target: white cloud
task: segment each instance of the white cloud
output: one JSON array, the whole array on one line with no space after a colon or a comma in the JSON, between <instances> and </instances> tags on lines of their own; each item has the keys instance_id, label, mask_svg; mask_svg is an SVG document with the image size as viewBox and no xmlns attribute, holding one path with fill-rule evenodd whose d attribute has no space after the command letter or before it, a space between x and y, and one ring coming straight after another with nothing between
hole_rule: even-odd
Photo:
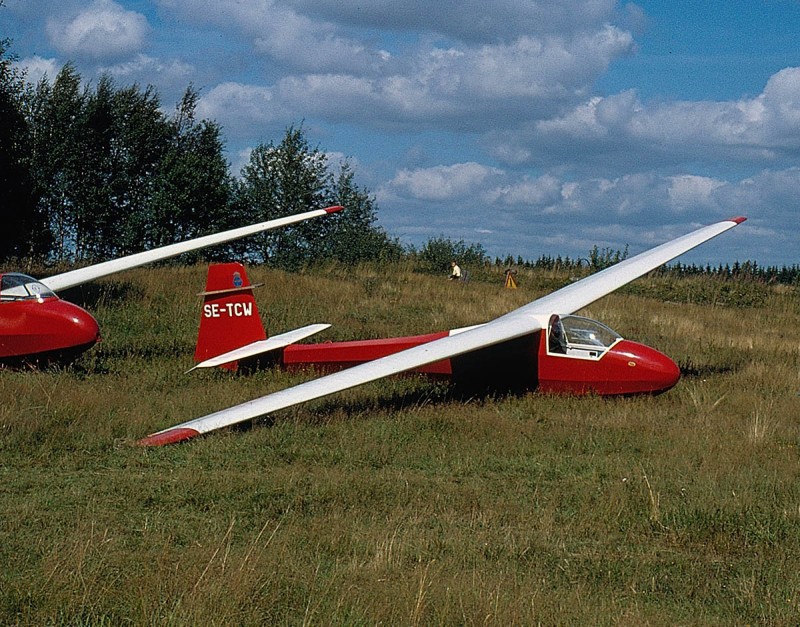
<instances>
[{"instance_id":1,"label":"white cloud","mask_svg":"<svg viewBox=\"0 0 800 627\"><path fill-rule=\"evenodd\" d=\"M47 33L53 45L61 52L70 56L91 59L105 59L118 58L139 51L144 45L149 28L146 18L141 14L127 10L112 0L96 0L89 7L84 9L69 21L62 21L51 17L47 23Z\"/></svg>"},{"instance_id":2,"label":"white cloud","mask_svg":"<svg viewBox=\"0 0 800 627\"><path fill-rule=\"evenodd\" d=\"M274 103L272 89L230 82L221 84L201 96L197 105L197 117L215 120L223 124L227 131L239 135L249 128L251 137L254 125L270 124L284 116L279 104Z\"/></svg>"},{"instance_id":3,"label":"white cloud","mask_svg":"<svg viewBox=\"0 0 800 627\"><path fill-rule=\"evenodd\" d=\"M521 180L507 185L498 186L488 190L484 196L489 202L512 207L531 208L546 208L560 203L564 196L564 183L553 175L548 174L535 179L525 177Z\"/></svg>"},{"instance_id":4,"label":"white cloud","mask_svg":"<svg viewBox=\"0 0 800 627\"><path fill-rule=\"evenodd\" d=\"M471 196L479 192L486 181L492 177L499 175L501 171L476 163L471 162L444 166L438 166L426 169L400 170L382 193L399 194L407 194L416 200L431 200L435 201L454 200Z\"/></svg>"},{"instance_id":5,"label":"white cloud","mask_svg":"<svg viewBox=\"0 0 800 627\"><path fill-rule=\"evenodd\" d=\"M184 84L188 86L194 69L192 65L178 59L172 59L166 60L142 54L138 54L125 61L109 66L101 67L100 71L108 73L117 78L130 82L137 82L146 84L155 82L156 76L160 83Z\"/></svg>"},{"instance_id":6,"label":"white cloud","mask_svg":"<svg viewBox=\"0 0 800 627\"><path fill-rule=\"evenodd\" d=\"M440 0L434 3L427 0L373 0L366 2L359 0L286 0L286 4L298 11L322 16L327 20L343 25L362 28L377 28L398 31L416 31L421 29L473 43L516 38L523 34L542 34L589 30L612 19L617 3L613 0L561 0L557 2L542 0L496 0L488 6L484 0Z\"/></svg>"},{"instance_id":7,"label":"white cloud","mask_svg":"<svg viewBox=\"0 0 800 627\"><path fill-rule=\"evenodd\" d=\"M343 72L360 74L366 72L373 72L391 56L385 51L348 36L340 31L335 24L310 18L275 0L243 0L233 3L227 3L222 11L219 2L208 0L160 0L158 4L194 24L208 24L248 38L256 52L279 61L281 65L299 72Z\"/></svg>"},{"instance_id":8,"label":"white cloud","mask_svg":"<svg viewBox=\"0 0 800 627\"><path fill-rule=\"evenodd\" d=\"M443 124L458 130L484 131L499 125L507 126L515 120L548 117L583 98L612 61L633 51L632 34L608 23L615 2L608 0L579 3L573 0L554 10L549 4L507 0L488 12L483 4L470 14L453 2L418 9L412 29L417 33L438 29L456 14L471 15L468 21L500 23L500 13L512 21L530 18L537 25L528 30L512 27L513 36L480 41L444 40L440 37L420 37L391 56L379 43L379 35L363 33L351 27L358 18L329 4L321 6L315 2L280 3L275 0L241 0L220 11L218 3L207 0L160 0L160 5L193 23L207 24L249 38L254 50L290 72L271 85L274 93L296 117L318 115L329 121L349 121L396 128L404 124ZM392 14L413 9L414 3L402 3ZM449 17L431 25L430 12ZM583 27L575 29L566 17L579 19ZM486 24L487 33L496 27Z\"/></svg>"},{"instance_id":9,"label":"white cloud","mask_svg":"<svg viewBox=\"0 0 800 627\"><path fill-rule=\"evenodd\" d=\"M800 67L790 67L782 70L771 77L758 101L758 108L754 105L753 117L757 120L759 116L764 116L769 132L778 144L786 142L796 148L800 143Z\"/></svg>"},{"instance_id":10,"label":"white cloud","mask_svg":"<svg viewBox=\"0 0 800 627\"><path fill-rule=\"evenodd\" d=\"M61 64L58 63L57 60L52 58L46 59L39 56L32 57L20 60L17 64L26 74L26 81L31 84L35 85L42 79L46 77L50 81L54 80L61 68Z\"/></svg>"},{"instance_id":11,"label":"white cloud","mask_svg":"<svg viewBox=\"0 0 800 627\"><path fill-rule=\"evenodd\" d=\"M713 192L723 186L725 182L711 178L687 174L669 177L667 191L671 207L678 211L694 211L701 207L706 207L713 204L712 196Z\"/></svg>"},{"instance_id":12,"label":"white cloud","mask_svg":"<svg viewBox=\"0 0 800 627\"><path fill-rule=\"evenodd\" d=\"M700 225L742 214L750 219L733 235L716 244L704 245L692 259L711 260L755 259L764 264L785 262L787 250L797 250L798 239L794 226L800 207L796 189L800 188L800 168L761 172L754 176L731 181L688 174L665 176L654 172L572 180L549 174L536 179L513 180L512 173L493 170L490 176L469 178L471 185L449 195L436 190L449 190L447 172L437 168L397 172L390 193L379 196L382 224L418 245L443 233L452 238L480 242L491 255L519 254L532 259L542 253L583 257L594 245L622 250L628 245L632 254L685 233ZM463 203L465 197L479 200L472 203ZM498 186L497 178L506 180Z\"/></svg>"},{"instance_id":13,"label":"white cloud","mask_svg":"<svg viewBox=\"0 0 800 627\"><path fill-rule=\"evenodd\" d=\"M487 139L493 155L509 163L554 163L568 155L571 161L616 168L643 167L703 160L713 163L721 159L768 164L788 155L800 156L800 68L785 68L770 78L761 94L753 98L730 101L684 101L649 104L639 100L635 92L629 91L605 97L593 96L561 116L531 122L514 131L492 133Z\"/></svg>"}]
</instances>

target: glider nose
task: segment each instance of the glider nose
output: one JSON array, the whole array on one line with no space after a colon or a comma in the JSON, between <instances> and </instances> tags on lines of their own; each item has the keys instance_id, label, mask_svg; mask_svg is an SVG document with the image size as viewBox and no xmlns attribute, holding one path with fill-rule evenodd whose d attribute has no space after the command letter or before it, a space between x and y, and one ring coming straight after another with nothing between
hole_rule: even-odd
<instances>
[{"instance_id":1,"label":"glider nose","mask_svg":"<svg viewBox=\"0 0 800 627\"><path fill-rule=\"evenodd\" d=\"M90 313L77 305L57 298L47 303L47 310L48 314L47 321L47 342L49 350L74 350L81 352L92 346L100 340L100 332L98 323Z\"/></svg>"},{"instance_id":2,"label":"glider nose","mask_svg":"<svg viewBox=\"0 0 800 627\"><path fill-rule=\"evenodd\" d=\"M73 305L73 310L71 311L69 319L70 333L75 340L76 344L83 345L90 345L96 343L100 340L100 331L98 323L91 314L77 305Z\"/></svg>"},{"instance_id":3,"label":"glider nose","mask_svg":"<svg viewBox=\"0 0 800 627\"><path fill-rule=\"evenodd\" d=\"M628 360L627 364L632 375L631 380L637 388L636 392L657 394L671 389L678 381L680 377L680 370L676 363L666 355L648 346L625 340L621 342L619 348Z\"/></svg>"}]
</instances>

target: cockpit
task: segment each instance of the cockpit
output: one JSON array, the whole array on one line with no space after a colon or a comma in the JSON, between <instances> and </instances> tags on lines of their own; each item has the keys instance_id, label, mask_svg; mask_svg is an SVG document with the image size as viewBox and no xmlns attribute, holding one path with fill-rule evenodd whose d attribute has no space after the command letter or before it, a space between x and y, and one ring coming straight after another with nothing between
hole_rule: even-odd
<instances>
[{"instance_id":1,"label":"cockpit","mask_svg":"<svg viewBox=\"0 0 800 627\"><path fill-rule=\"evenodd\" d=\"M558 355L595 360L599 359L615 344L623 338L608 327L594 320L578 316L562 316L554 315L550 317L548 333L548 353Z\"/></svg>"},{"instance_id":2,"label":"cockpit","mask_svg":"<svg viewBox=\"0 0 800 627\"><path fill-rule=\"evenodd\" d=\"M5 302L25 300L36 300L41 301L46 298L55 297L55 293L42 283L31 277L20 273L5 273L0 276L0 302Z\"/></svg>"}]
</instances>

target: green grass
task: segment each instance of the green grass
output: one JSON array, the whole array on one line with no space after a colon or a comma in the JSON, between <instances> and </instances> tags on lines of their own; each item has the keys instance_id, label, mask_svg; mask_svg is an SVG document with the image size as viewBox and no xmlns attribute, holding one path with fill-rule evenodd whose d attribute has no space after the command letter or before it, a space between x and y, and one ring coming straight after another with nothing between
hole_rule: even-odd
<instances>
[{"instance_id":1,"label":"green grass","mask_svg":"<svg viewBox=\"0 0 800 627\"><path fill-rule=\"evenodd\" d=\"M641 340L671 355L688 372L674 390L657 397L618 399L554 397L535 394L464 400L442 385L416 377L387 380L284 411L258 423L161 449L138 449L134 441L150 432L306 379L311 373L259 372L247 377L218 372L182 374L191 364L205 267L168 267L130 272L83 294L101 324L105 340L70 368L37 372L0 371L0 623L36 625L337 624L796 624L800 608L800 297L793 289L736 286L736 303L713 297L721 288L694 278L685 284L653 279L594 304L587 312L634 340ZM349 270L333 267L298 275L253 268L250 280L267 284L256 296L272 333L318 321L335 324L320 340L425 332L480 322L530 300L570 277L521 272L519 290L503 290L501 280L457 285L400 268Z\"/></svg>"}]
</instances>

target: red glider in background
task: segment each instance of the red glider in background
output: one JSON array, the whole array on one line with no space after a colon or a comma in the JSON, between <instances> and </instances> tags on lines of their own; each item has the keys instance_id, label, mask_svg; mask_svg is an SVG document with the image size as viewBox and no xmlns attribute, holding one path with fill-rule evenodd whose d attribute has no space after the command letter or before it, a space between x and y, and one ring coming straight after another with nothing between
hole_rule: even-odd
<instances>
[{"instance_id":1,"label":"red glider in background","mask_svg":"<svg viewBox=\"0 0 800 627\"><path fill-rule=\"evenodd\" d=\"M98 323L87 311L77 305L60 299L54 292L82 284L118 272L192 251L338 211L343 207L335 206L268 221L174 244L89 266L39 280L23 274L14 272L0 273L0 364L41 363L68 361L93 346L100 338Z\"/></svg>"},{"instance_id":2,"label":"red glider in background","mask_svg":"<svg viewBox=\"0 0 800 627\"><path fill-rule=\"evenodd\" d=\"M155 433L139 441L144 446L170 444L394 374L413 371L449 377L480 389L519 388L576 394L623 395L664 392L676 384L681 372L669 357L647 346L626 340L600 322L572 315L576 311L706 241L740 224L746 218L738 217L701 228L567 286L485 324L439 333L390 339L298 345L293 343L330 325L312 325L267 340L243 266L235 263L210 267L196 355L197 367L224 365L251 358L267 350L280 350L279 359L284 366L313 364L340 371Z\"/></svg>"}]
</instances>

